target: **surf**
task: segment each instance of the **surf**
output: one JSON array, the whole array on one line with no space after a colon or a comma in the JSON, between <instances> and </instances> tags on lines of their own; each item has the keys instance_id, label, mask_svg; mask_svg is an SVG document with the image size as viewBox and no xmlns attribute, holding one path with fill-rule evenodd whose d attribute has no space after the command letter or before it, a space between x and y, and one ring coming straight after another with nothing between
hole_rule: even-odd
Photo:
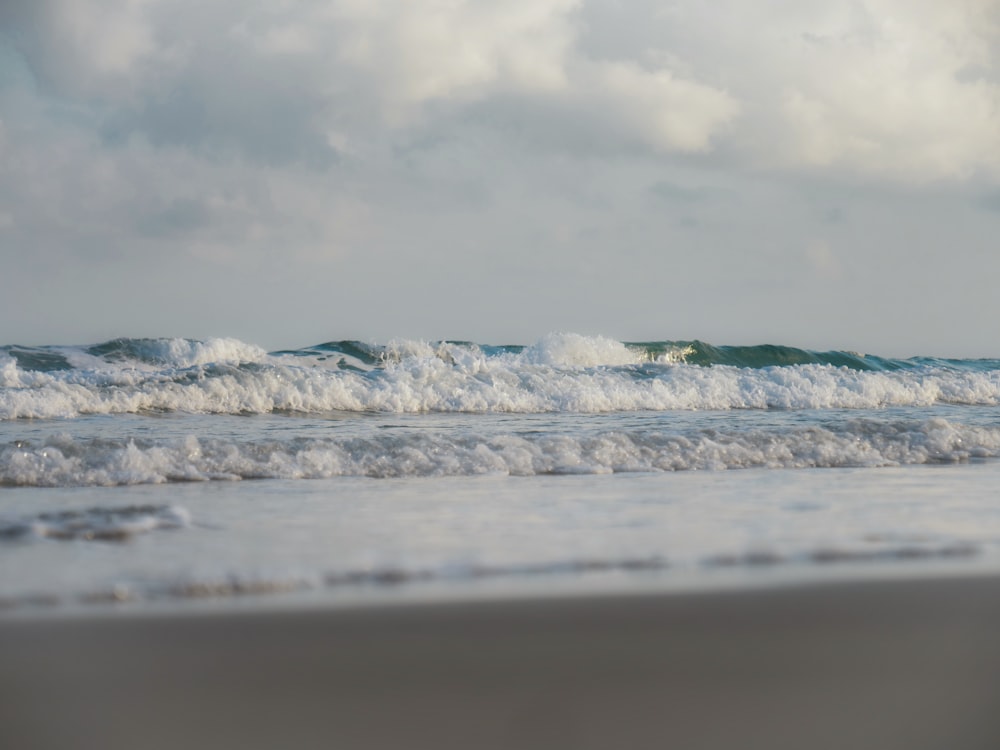
<instances>
[{"instance_id":1,"label":"surf","mask_svg":"<svg viewBox=\"0 0 1000 750\"><path fill-rule=\"evenodd\" d=\"M681 341L633 343L577 334L552 334L529 346L399 340L377 345L350 340L271 352L235 339L117 339L93 346L0 347L0 419L64 419L89 414L198 413L202 414L327 413L583 413L686 410L781 409L869 409L940 404L991 406L1000 404L1000 360L951 360L923 357L902 360L845 352L816 352L784 346L731 347Z\"/></svg>"}]
</instances>

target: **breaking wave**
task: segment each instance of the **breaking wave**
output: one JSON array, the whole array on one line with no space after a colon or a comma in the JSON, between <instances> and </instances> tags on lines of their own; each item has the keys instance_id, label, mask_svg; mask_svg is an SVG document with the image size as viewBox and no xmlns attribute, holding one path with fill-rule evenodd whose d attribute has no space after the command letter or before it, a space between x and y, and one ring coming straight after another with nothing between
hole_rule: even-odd
<instances>
[{"instance_id":1,"label":"breaking wave","mask_svg":"<svg viewBox=\"0 0 1000 750\"><path fill-rule=\"evenodd\" d=\"M469 343L397 341L379 345L350 341L268 353L261 348L232 339L120 339L89 347L0 347L0 419L67 418L83 414L179 412L221 414L252 414L279 411L308 413L349 412L417 413L426 412L514 413L737 409L856 409L943 404L997 405L1000 401L1000 360L888 359L844 352L817 353L785 346L717 347L698 342L663 342L636 344L574 334L553 334L530 346L487 346Z\"/></svg>"},{"instance_id":2,"label":"breaking wave","mask_svg":"<svg viewBox=\"0 0 1000 750\"><path fill-rule=\"evenodd\" d=\"M609 431L589 436L541 434L481 436L415 431L410 434L363 438L236 441L216 438L136 439L123 440L79 439L63 434L35 444L23 440L0 448L0 484L10 486L105 486L152 483L269 478L301 479L355 476L379 478L437 476L583 474L755 468L809 468L870 467L959 462L1000 456L1000 429L963 425L936 418L918 422L880 422L857 419L838 426L732 431L696 430L681 434L658 431Z\"/></svg>"}]
</instances>

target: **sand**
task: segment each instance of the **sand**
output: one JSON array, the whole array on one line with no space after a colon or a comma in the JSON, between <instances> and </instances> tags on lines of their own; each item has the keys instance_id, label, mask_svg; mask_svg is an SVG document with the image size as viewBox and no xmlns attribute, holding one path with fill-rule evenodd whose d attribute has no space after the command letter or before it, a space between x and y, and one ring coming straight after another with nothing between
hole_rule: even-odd
<instances>
[{"instance_id":1,"label":"sand","mask_svg":"<svg viewBox=\"0 0 1000 750\"><path fill-rule=\"evenodd\" d=\"M0 748L151 748L460 748L464 750L590 748L942 749L1000 748L1000 577L822 585L729 593L633 596L157 617L117 616L93 618L0 621Z\"/></svg>"}]
</instances>

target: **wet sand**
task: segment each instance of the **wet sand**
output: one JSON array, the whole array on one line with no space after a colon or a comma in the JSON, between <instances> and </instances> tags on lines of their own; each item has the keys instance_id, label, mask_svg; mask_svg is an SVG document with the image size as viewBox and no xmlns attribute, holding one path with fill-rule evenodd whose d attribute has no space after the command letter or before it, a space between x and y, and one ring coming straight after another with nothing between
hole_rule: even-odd
<instances>
[{"instance_id":1,"label":"wet sand","mask_svg":"<svg viewBox=\"0 0 1000 750\"><path fill-rule=\"evenodd\" d=\"M842 584L726 593L636 596L160 617L128 616L0 621L0 748L107 748L422 748L470 750L556 748L766 748L770 750L1000 748L1000 577Z\"/></svg>"}]
</instances>

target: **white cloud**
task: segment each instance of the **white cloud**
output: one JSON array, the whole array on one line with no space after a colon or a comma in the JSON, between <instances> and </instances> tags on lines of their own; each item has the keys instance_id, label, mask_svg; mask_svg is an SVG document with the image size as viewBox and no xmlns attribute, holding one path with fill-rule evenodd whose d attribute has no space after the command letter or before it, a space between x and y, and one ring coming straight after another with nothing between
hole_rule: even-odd
<instances>
[{"instance_id":1,"label":"white cloud","mask_svg":"<svg viewBox=\"0 0 1000 750\"><path fill-rule=\"evenodd\" d=\"M758 167L803 170L847 178L909 184L974 179L1000 180L1000 4L994 0L856 0L846 3L720 0L710 5L675 2L669 15L652 16L655 31L646 35L645 44L661 45L664 52L678 54L706 80L719 82L744 105L738 125L730 130L726 142L732 152Z\"/></svg>"},{"instance_id":2,"label":"white cloud","mask_svg":"<svg viewBox=\"0 0 1000 750\"><path fill-rule=\"evenodd\" d=\"M129 94L138 69L148 58L159 53L150 13L161 0L10 0L0 12L0 24L14 28L14 37L25 52L35 75L44 85L71 96L108 96L114 100Z\"/></svg>"},{"instance_id":3,"label":"white cloud","mask_svg":"<svg viewBox=\"0 0 1000 750\"><path fill-rule=\"evenodd\" d=\"M338 1L308 3L218 2L205 9L202 4L173 0L53 0L28 10L37 34L25 50L41 80L80 100L98 94L108 106L124 108L115 121L117 129L150 129L154 142L177 143L221 122L232 139L261 154L260 130L270 111L287 113L288 137L303 140L303 124L325 143L333 131L347 150L357 138L370 139L382 129L401 130L494 96L511 97L527 109L547 99L551 118L561 109L568 128L578 118L610 126L608 139L630 138L660 151L706 151L720 128L735 118L739 108L734 96L696 79L696 71L675 72L672 63L640 66L636 60L589 60L579 47L578 0L425 0Z\"/></svg>"},{"instance_id":4,"label":"white cloud","mask_svg":"<svg viewBox=\"0 0 1000 750\"><path fill-rule=\"evenodd\" d=\"M130 73L134 64L153 50L152 32L149 26L146 11L155 0L117 0L117 2L75 2L59 4L58 12L51 15L52 30L59 44L68 46L79 53L78 63L84 63L98 75L117 76Z\"/></svg>"},{"instance_id":5,"label":"white cloud","mask_svg":"<svg viewBox=\"0 0 1000 750\"><path fill-rule=\"evenodd\" d=\"M573 43L574 31L570 16L578 0L508 0L490 3L433 0L423 3L404 2L337 3L334 31L341 40L340 59L370 75L378 84L383 102L397 119L400 108L437 99L476 98L495 88L535 91L558 90L566 85L565 62Z\"/></svg>"},{"instance_id":6,"label":"white cloud","mask_svg":"<svg viewBox=\"0 0 1000 750\"><path fill-rule=\"evenodd\" d=\"M18 39L40 83L81 103L98 96L119 129L149 132L153 142L196 144L220 135L272 160L312 158L334 143L342 153L415 126L433 129L437 120L498 96L526 111L544 105L546 118L562 118L562 127L604 128L607 141L630 140L660 152L705 152L725 143L728 157L766 168L803 169L899 182L1000 178L1000 4L995 0L860 0L838 4L724 0L708 5L686 1L654 6L638 1L616 8L618 26L606 28L586 14L612 12L594 0L333 0L329 2L278 2L222 0L209 5L191 0L10 0L0 12L0 22L19 24ZM177 113L177 132L167 133L170 112Z\"/></svg>"},{"instance_id":7,"label":"white cloud","mask_svg":"<svg viewBox=\"0 0 1000 750\"><path fill-rule=\"evenodd\" d=\"M1000 178L1000 84L986 77L1000 60L993 58L1000 43L994 3L873 0L853 5L855 11L800 25L800 40L783 50L789 74L781 87L780 113L789 137L778 152L788 164L843 167L865 174L918 182L939 179L963 179L984 172Z\"/></svg>"},{"instance_id":8,"label":"white cloud","mask_svg":"<svg viewBox=\"0 0 1000 750\"><path fill-rule=\"evenodd\" d=\"M602 103L601 109L637 133L656 149L664 151L708 151L711 146L711 138L724 126L736 118L740 110L739 103L727 93L696 82L677 78L668 70L648 71L633 63L610 62L591 66L590 80L587 85L594 99Z\"/></svg>"}]
</instances>

